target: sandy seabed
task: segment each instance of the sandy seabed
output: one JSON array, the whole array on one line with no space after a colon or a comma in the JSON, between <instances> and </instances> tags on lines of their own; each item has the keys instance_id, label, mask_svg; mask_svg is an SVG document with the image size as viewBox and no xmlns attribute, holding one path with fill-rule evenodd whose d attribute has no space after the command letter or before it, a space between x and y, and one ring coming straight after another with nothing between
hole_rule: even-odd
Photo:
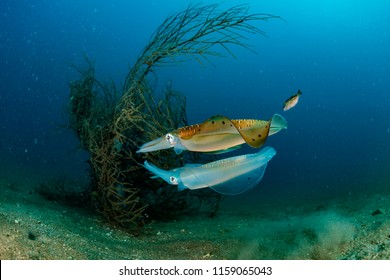
<instances>
[{"instance_id":1,"label":"sandy seabed","mask_svg":"<svg viewBox=\"0 0 390 280\"><path fill-rule=\"evenodd\" d=\"M219 213L213 218L203 215L187 216L171 222L152 222L146 225L141 234L135 237L121 230L111 227L98 214L66 206L47 200L35 193L26 191L6 181L0 181L0 259L131 259L324 259L390 259L390 189L365 194L301 203L295 202L285 203L282 208L278 203L264 203L248 210L237 205L233 207L223 200Z\"/></svg>"}]
</instances>

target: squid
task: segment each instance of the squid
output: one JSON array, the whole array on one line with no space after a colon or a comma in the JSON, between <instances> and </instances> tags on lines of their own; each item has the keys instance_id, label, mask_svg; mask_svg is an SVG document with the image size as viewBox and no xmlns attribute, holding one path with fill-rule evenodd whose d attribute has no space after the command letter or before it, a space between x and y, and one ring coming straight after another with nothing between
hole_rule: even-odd
<instances>
[{"instance_id":1,"label":"squid","mask_svg":"<svg viewBox=\"0 0 390 280\"><path fill-rule=\"evenodd\" d=\"M144 144L137 150L137 153L144 153L166 149L173 148L176 154L180 154L183 150L187 150L197 152L222 153L228 152L240 148L242 144L246 143L253 148L259 148L265 143L268 136L276 133L283 129L287 129L287 122L281 115L276 114L269 120L243 119L233 120L221 115L213 116L202 123L180 128L168 133L161 137Z\"/></svg>"},{"instance_id":2,"label":"squid","mask_svg":"<svg viewBox=\"0 0 390 280\"><path fill-rule=\"evenodd\" d=\"M161 178L168 183L172 185L177 185L179 191L187 189L193 190L205 188L210 188L221 194L228 195L239 195L247 192L256 186L262 179L268 163L277 152L271 147L266 147L257 153L237 156L219 160L205 164L189 164L182 167L169 170L163 170L150 163L145 161L143 166L154 175L152 178Z\"/></svg>"}]
</instances>

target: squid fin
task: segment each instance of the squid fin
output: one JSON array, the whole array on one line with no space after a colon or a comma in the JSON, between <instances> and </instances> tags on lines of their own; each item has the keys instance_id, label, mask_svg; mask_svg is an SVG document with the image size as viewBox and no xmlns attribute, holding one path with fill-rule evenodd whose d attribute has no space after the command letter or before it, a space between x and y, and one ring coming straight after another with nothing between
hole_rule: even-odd
<instances>
[{"instance_id":1,"label":"squid fin","mask_svg":"<svg viewBox=\"0 0 390 280\"><path fill-rule=\"evenodd\" d=\"M269 135L277 134L276 133L283 129L287 129L287 122L284 117L278 114L274 114L271 120L271 125L269 133Z\"/></svg>"},{"instance_id":2,"label":"squid fin","mask_svg":"<svg viewBox=\"0 0 390 280\"><path fill-rule=\"evenodd\" d=\"M210 186L210 188L219 193L225 195L237 195L245 193L249 191L257 185L262 179L266 169L267 164L264 165L250 172L236 177L222 184L214 186Z\"/></svg>"},{"instance_id":3,"label":"squid fin","mask_svg":"<svg viewBox=\"0 0 390 280\"><path fill-rule=\"evenodd\" d=\"M204 136L208 135L213 134L225 133L231 131L235 131L235 127L230 119L224 116L220 115L216 115L216 116L211 117L205 121L197 127L195 132L194 135L199 135ZM187 137L181 137L186 140L189 138Z\"/></svg>"},{"instance_id":4,"label":"squid fin","mask_svg":"<svg viewBox=\"0 0 390 280\"><path fill-rule=\"evenodd\" d=\"M271 120L267 121L248 119L250 120L231 120L237 129L240 134L248 145L254 148L258 148L265 143L269 133Z\"/></svg>"}]
</instances>

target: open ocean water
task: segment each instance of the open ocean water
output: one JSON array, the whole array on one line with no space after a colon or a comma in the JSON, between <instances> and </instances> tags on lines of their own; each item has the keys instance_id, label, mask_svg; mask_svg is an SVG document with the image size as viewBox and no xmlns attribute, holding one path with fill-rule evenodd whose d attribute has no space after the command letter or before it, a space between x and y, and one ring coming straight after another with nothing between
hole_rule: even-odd
<instances>
[{"instance_id":1,"label":"open ocean water","mask_svg":"<svg viewBox=\"0 0 390 280\"><path fill-rule=\"evenodd\" d=\"M340 199L344 197L365 196L390 190L390 4L387 0L369 1L305 1L247 1L252 13L269 13L283 18L255 23L267 36L245 34L253 52L244 48L232 47L235 58L229 56L210 58L212 63L199 64L196 60L190 60L176 65L172 64L157 71L158 89L169 83L186 95L188 120L190 124L199 123L211 116L221 114L233 119L269 119L275 112L284 115L289 128L269 138L266 143L277 151L276 156L271 160L261 183L248 194L224 199L224 209L229 209L229 203L238 211L252 210L259 205L268 203L275 204L295 203L305 208L305 202L319 201L319 208L326 207L327 199ZM88 184L87 154L79 150L79 143L71 130L64 128L67 121L66 108L70 82L79 76L71 65L83 65L85 55L95 61L97 77L103 80L113 79L120 87L128 71L156 28L170 15L183 10L194 1L49 1L2 0L0 5L0 179L3 187L16 184L21 189L33 192L37 183L53 177L64 177ZM283 102L299 89L303 92L298 104L289 111L282 112ZM226 257L274 258L303 257L300 255L236 255ZM244 3L240 1L223 1L221 9ZM389 203L379 209L382 215L390 215ZM335 214L330 213L320 218L341 221ZM245 146L238 153L251 153L256 151ZM383 200L390 200L388 192L386 196L378 195ZM207 0L199 5L219 3ZM379 208L373 205L367 215Z\"/></svg>"}]
</instances>

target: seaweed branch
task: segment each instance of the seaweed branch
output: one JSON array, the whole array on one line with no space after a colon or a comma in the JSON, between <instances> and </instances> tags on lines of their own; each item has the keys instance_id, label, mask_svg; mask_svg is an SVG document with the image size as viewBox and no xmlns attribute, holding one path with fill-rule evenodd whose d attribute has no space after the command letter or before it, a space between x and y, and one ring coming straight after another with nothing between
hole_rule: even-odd
<instances>
[{"instance_id":1,"label":"seaweed branch","mask_svg":"<svg viewBox=\"0 0 390 280\"><path fill-rule=\"evenodd\" d=\"M173 60L175 63L178 56L186 56L195 57L200 60L204 59L208 56L222 56L224 51L235 58L234 53L230 50L230 46L235 45L252 50L250 45L244 41L246 41L245 33L259 34L265 36L265 32L253 25L257 20L266 21L270 19L280 18L280 17L268 14L248 14L249 6L245 5L236 6L229 9L220 11L218 3L202 7L194 6L190 6L184 11L169 17L159 26L151 38L149 44L144 48L132 70L127 77L125 85L125 93L137 76L141 79L155 66L160 66ZM217 46L223 47L221 51L216 50Z\"/></svg>"}]
</instances>

